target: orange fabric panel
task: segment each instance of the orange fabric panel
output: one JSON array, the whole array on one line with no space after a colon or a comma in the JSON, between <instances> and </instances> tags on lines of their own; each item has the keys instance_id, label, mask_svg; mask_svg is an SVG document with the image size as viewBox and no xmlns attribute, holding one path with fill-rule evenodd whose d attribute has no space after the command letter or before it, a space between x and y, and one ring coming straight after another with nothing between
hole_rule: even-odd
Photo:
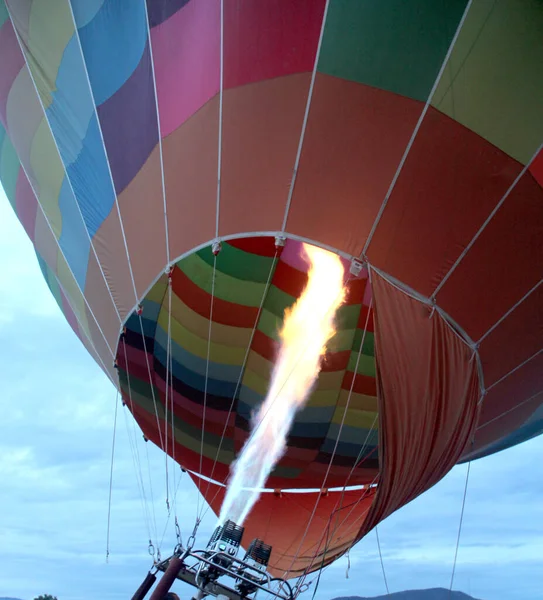
<instances>
[{"instance_id":1,"label":"orange fabric panel","mask_svg":"<svg viewBox=\"0 0 543 600\"><path fill-rule=\"evenodd\" d=\"M379 444L384 450L381 460L380 483L374 505L361 533L361 537L386 517L437 483L457 462L471 439L476 424L479 383L473 352L452 330L437 312L431 313L430 309L390 284L375 272L371 274L375 304L376 349L380 423Z\"/></svg>"},{"instance_id":2,"label":"orange fabric panel","mask_svg":"<svg viewBox=\"0 0 543 600\"><path fill-rule=\"evenodd\" d=\"M219 231L221 236L250 231L275 231L281 228L300 136L311 76L309 72L255 83L224 91L223 98L222 163L221 182L220 221Z\"/></svg>"},{"instance_id":3,"label":"orange fabric panel","mask_svg":"<svg viewBox=\"0 0 543 600\"><path fill-rule=\"evenodd\" d=\"M86 280L84 294L93 313L98 321L111 349L114 354L118 341L121 324L103 276L92 250L89 255L89 260ZM102 336L96 327L98 338L93 333L93 340L100 345ZM108 361L112 362L113 358L108 349ZM89 311L89 324L94 320ZM122 252L126 264L126 255L123 247ZM132 291L131 298L134 297ZM101 352L102 358L105 359Z\"/></svg>"},{"instance_id":4,"label":"orange fabric panel","mask_svg":"<svg viewBox=\"0 0 543 600\"><path fill-rule=\"evenodd\" d=\"M244 524L245 529L243 544L246 548L252 539L258 537L273 547L269 570L273 576L290 578L300 576L305 570L312 571L345 553L354 543L368 513L375 495L375 488L324 493L263 493L260 497ZM206 482L201 485L201 489L214 512L219 515L226 489L213 484L208 487Z\"/></svg>"},{"instance_id":5,"label":"orange fabric panel","mask_svg":"<svg viewBox=\"0 0 543 600\"><path fill-rule=\"evenodd\" d=\"M155 279L164 269L167 263L164 210L160 156L158 146L156 146L138 173L118 197L119 204L138 296L141 297ZM174 199L169 199L172 204Z\"/></svg>"},{"instance_id":6,"label":"orange fabric panel","mask_svg":"<svg viewBox=\"0 0 543 600\"><path fill-rule=\"evenodd\" d=\"M359 255L423 107L423 103L357 83L318 73L316 78L297 179L287 224L287 232L319 241L354 255Z\"/></svg>"},{"instance_id":7,"label":"orange fabric panel","mask_svg":"<svg viewBox=\"0 0 543 600\"><path fill-rule=\"evenodd\" d=\"M93 244L105 275L114 300L122 319L126 318L137 302L131 277L127 255L122 235L117 209L114 205L112 210L100 227L93 239ZM89 255L89 262L85 287L85 294L103 328L104 327L103 318L100 313L106 305L111 304L111 300L105 286L102 274L92 250ZM113 331L118 338L120 324L117 318L117 325ZM100 279L104 287L101 288Z\"/></svg>"},{"instance_id":8,"label":"orange fabric panel","mask_svg":"<svg viewBox=\"0 0 543 600\"><path fill-rule=\"evenodd\" d=\"M194 248L215 237L219 116L219 103L217 96L212 99L175 131L163 139L163 155L166 191L168 202L169 242L172 261Z\"/></svg>"}]
</instances>

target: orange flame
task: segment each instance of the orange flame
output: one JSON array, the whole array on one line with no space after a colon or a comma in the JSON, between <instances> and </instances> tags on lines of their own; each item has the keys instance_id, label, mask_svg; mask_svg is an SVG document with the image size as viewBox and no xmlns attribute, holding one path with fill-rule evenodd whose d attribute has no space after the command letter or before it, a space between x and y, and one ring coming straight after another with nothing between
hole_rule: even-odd
<instances>
[{"instance_id":1,"label":"orange flame","mask_svg":"<svg viewBox=\"0 0 543 600\"><path fill-rule=\"evenodd\" d=\"M321 359L326 350L326 345L336 332L335 325L336 312L344 301L346 291L343 283L344 269L339 256L304 243L303 248L310 262L307 284L301 296L292 308L286 310L283 326L280 332L281 346L276 360L268 393L253 420L252 431L239 457L231 466L231 475L226 496L221 509L220 522L230 519L241 525L257 500L268 476L285 451L287 436L297 411L306 403L321 370Z\"/></svg>"}]
</instances>

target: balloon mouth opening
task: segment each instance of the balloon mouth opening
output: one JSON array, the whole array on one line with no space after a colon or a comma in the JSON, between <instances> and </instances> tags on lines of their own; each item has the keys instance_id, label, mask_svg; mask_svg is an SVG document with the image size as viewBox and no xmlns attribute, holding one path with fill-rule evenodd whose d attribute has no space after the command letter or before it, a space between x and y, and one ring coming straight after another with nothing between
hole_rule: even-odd
<instances>
[{"instance_id":1,"label":"balloon mouth opening","mask_svg":"<svg viewBox=\"0 0 543 600\"><path fill-rule=\"evenodd\" d=\"M307 282L310 265L302 240L270 233L265 235L250 235L210 242L186 254L165 269L126 320L119 338L115 364L124 403L141 427L144 437L163 449L189 473L193 472L203 493L214 487L213 482L227 482L231 465L250 433L252 419L265 394L279 349L278 340L286 309L299 299ZM368 430L378 413L372 330L364 343L360 365L356 360L367 316L371 311L371 290L367 268L357 261L334 253L343 268L345 300L337 314L337 334L330 339L322 358L322 368L307 405L296 417L289 432L286 451L264 483L263 488L278 490L322 490L322 473L334 453L334 464L326 488L342 487L356 457L351 456L349 442L340 441L333 454L340 428L333 415L342 411L354 380L352 394L367 413ZM370 448L363 465L355 468L347 487L372 485L379 468L378 437L376 426L370 437ZM362 427L354 414L347 419L348 427ZM319 245L311 243L308 248L320 249Z\"/></svg>"}]
</instances>

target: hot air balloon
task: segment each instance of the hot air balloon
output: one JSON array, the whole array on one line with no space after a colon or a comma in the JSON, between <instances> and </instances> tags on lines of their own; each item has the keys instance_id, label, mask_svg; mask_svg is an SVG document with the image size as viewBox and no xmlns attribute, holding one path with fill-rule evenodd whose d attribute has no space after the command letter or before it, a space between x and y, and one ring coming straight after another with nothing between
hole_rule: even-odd
<instances>
[{"instance_id":1,"label":"hot air balloon","mask_svg":"<svg viewBox=\"0 0 543 600\"><path fill-rule=\"evenodd\" d=\"M437 483L454 465L501 451L543 432L543 5L535 0L488 2L484 0L173 0L7 0L0 4L0 176L10 202L34 245L44 277L70 325L121 394L144 434L188 471L211 508L219 513L230 466L247 439L251 415L266 393L285 309L295 303L307 280L307 265L299 256L304 242L338 253L347 271L347 300L338 312L338 332L330 343L316 387L291 429L287 448L245 524L246 534L274 546L269 571L284 578L303 576L336 560L386 517Z\"/></svg>"}]
</instances>

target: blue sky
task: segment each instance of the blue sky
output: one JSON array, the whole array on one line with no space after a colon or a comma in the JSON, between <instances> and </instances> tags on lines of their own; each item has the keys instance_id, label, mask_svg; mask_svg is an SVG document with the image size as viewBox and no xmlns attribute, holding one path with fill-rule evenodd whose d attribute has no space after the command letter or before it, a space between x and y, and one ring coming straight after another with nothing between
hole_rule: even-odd
<instances>
[{"instance_id":1,"label":"blue sky","mask_svg":"<svg viewBox=\"0 0 543 600\"><path fill-rule=\"evenodd\" d=\"M105 561L110 458L116 390L86 352L61 315L42 278L31 246L0 188L0 594L29 600L41 593L52 593L65 600L123 600L132 595L151 564L147 549L149 530L155 540L154 518L145 519L143 506L156 515L156 528L160 539L167 523L164 458L154 446L144 443L128 412L119 409L111 523L110 561ZM543 437L503 453L475 462L472 466L454 587L483 600L540 600L543 578ZM449 586L467 466L459 466L430 491L393 515L378 528L390 591ZM345 579L346 559L338 560L323 576L316 598L326 600L342 595L371 596L386 593L373 532L352 550L349 579ZM177 511L185 540L192 527L196 511L196 491L189 479L183 478L176 497ZM137 446L145 488L145 502L138 486L134 461L134 442ZM164 556L174 547L173 523L169 522L161 548ZM205 543L215 523L210 514L200 527L199 541ZM190 590L180 588L181 597L189 597Z\"/></svg>"}]
</instances>

